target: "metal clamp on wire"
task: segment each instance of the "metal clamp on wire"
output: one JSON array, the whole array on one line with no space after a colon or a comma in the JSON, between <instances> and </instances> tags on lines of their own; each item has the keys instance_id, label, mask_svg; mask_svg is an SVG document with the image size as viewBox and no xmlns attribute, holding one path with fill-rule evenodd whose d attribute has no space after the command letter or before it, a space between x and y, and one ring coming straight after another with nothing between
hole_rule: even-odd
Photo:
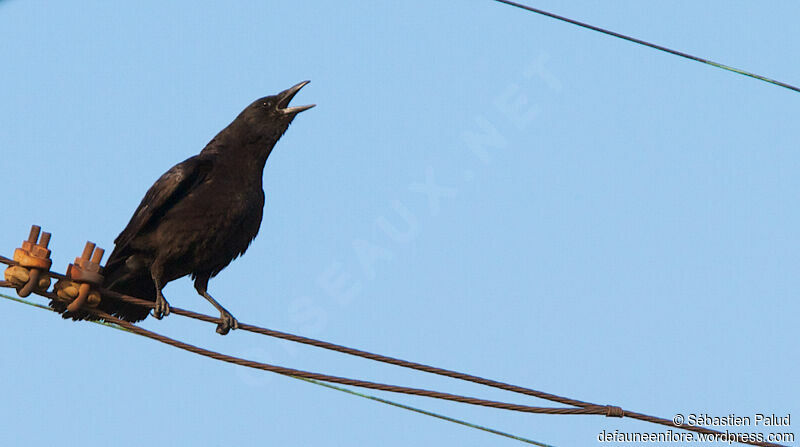
<instances>
[{"instance_id":1,"label":"metal clamp on wire","mask_svg":"<svg viewBox=\"0 0 800 447\"><path fill-rule=\"evenodd\" d=\"M5 279L15 286L19 296L26 297L35 291L43 291L49 288L51 281L48 273L52 264L50 257L51 251L47 248L52 234L45 232L40 235L41 227L37 225L32 225L28 240L22 242L22 247L16 249L13 256L18 265L8 267L4 273Z\"/></svg>"},{"instance_id":2,"label":"metal clamp on wire","mask_svg":"<svg viewBox=\"0 0 800 447\"><path fill-rule=\"evenodd\" d=\"M85 306L92 307L97 307L101 300L101 294L91 287L102 285L103 277L100 273L100 263L105 251L101 248L95 249L96 245L91 242L87 242L81 257L76 258L74 263L69 265L66 272L66 279L58 281L55 286L56 292L59 297L72 302L67 307L67 311L74 313Z\"/></svg>"}]
</instances>

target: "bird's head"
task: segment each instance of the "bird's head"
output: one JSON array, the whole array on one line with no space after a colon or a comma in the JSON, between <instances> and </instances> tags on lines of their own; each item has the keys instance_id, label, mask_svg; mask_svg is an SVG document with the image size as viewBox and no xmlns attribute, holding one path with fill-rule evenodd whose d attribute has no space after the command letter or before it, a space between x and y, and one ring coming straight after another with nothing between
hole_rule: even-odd
<instances>
[{"instance_id":1,"label":"bird's head","mask_svg":"<svg viewBox=\"0 0 800 447\"><path fill-rule=\"evenodd\" d=\"M260 98L249 105L224 129L211 140L201 153L214 154L231 154L236 153L254 157L262 168L273 148L298 113L314 107L314 105L294 106L289 106L290 102L300 89L311 81L303 81L275 95Z\"/></svg>"},{"instance_id":2,"label":"bird's head","mask_svg":"<svg viewBox=\"0 0 800 447\"><path fill-rule=\"evenodd\" d=\"M252 133L261 137L277 140L286 130L296 115L315 106L315 104L289 107L290 100L310 81L303 81L275 95L260 98L248 106L239 117L250 127Z\"/></svg>"}]
</instances>

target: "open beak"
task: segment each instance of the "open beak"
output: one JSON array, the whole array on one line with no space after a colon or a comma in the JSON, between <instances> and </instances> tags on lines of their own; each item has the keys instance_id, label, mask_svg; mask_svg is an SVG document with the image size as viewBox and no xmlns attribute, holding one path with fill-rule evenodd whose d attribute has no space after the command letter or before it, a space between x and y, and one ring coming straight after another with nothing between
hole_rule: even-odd
<instances>
[{"instance_id":1,"label":"open beak","mask_svg":"<svg viewBox=\"0 0 800 447\"><path fill-rule=\"evenodd\" d=\"M279 98L277 105L278 111L284 114L295 114L309 109L315 106L315 104L299 106L288 107L289 103L299 90L310 82L308 80L299 83L278 94Z\"/></svg>"}]
</instances>

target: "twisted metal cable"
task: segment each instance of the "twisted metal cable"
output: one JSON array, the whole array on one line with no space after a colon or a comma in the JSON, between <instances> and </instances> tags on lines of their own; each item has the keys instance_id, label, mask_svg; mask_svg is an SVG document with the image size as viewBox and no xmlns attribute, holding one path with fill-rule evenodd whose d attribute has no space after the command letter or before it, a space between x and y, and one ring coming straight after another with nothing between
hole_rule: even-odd
<instances>
[{"instance_id":1,"label":"twisted metal cable","mask_svg":"<svg viewBox=\"0 0 800 447\"><path fill-rule=\"evenodd\" d=\"M606 408L559 408L537 407L500 402L445 393L429 390L398 386L309 372L280 366L262 363L231 356L202 348L173 339L142 328L131 323L117 318L103 312L97 311L96 315L108 322L114 323L137 334L190 352L217 360L251 368L258 369L284 375L298 377L371 389L447 400L469 404L522 412L549 414L605 414Z\"/></svg>"},{"instance_id":2,"label":"twisted metal cable","mask_svg":"<svg viewBox=\"0 0 800 447\"><path fill-rule=\"evenodd\" d=\"M255 369L262 370L284 375L326 382L397 393L428 397L493 408L530 413L553 414L605 414L608 410L604 407L582 408L564 408L536 407L482 399L429 390L385 384L306 371L253 361L216 352L180 341L143 328L99 310L91 308L83 309L92 313L105 322L116 325L128 331L190 352L217 360ZM65 301L53 292L36 291L38 295L51 299Z\"/></svg>"},{"instance_id":3,"label":"twisted metal cable","mask_svg":"<svg viewBox=\"0 0 800 447\"><path fill-rule=\"evenodd\" d=\"M615 406L594 404L458 372L407 361L342 346L322 341L241 323L239 327L244 330L332 350L377 361L476 383L574 406L580 408L563 408L533 407L479 399L427 390L389 385L315 373L256 362L230 356L201 348L152 332L103 312L91 309L87 309L103 320L116 324L134 333L201 355L242 366L274 372L279 374L386 391L430 397L470 404L523 412L549 414L599 414L611 417L627 417L674 428L710 435L725 435L725 433L703 427L686 425L678 426L671 420L636 412L627 411ZM153 302L104 289L100 289L101 294L125 302L152 308ZM207 322L219 323L221 319L178 308L171 308L172 313ZM780 444L750 440L738 440L739 443L765 447L788 447ZM36 293L47 298L61 300L55 293L40 291ZM0 255L0 263L11 265L18 265L12 260ZM50 271L50 276L61 279L66 276Z\"/></svg>"},{"instance_id":4,"label":"twisted metal cable","mask_svg":"<svg viewBox=\"0 0 800 447\"><path fill-rule=\"evenodd\" d=\"M510 439L541 447L555 447L552 445L537 441L517 435L474 423L404 404L395 401L356 391L352 389L320 381L298 377L288 376L287 377L348 394L398 408L463 426ZM11 296L4 293L0 293L0 298L21 304L48 311L58 313L55 309L24 298ZM126 329L118 326L114 323L97 320L85 320L91 323L101 325L124 332L131 332ZM0 287L6 286L13 287L10 283L6 283L0 280Z\"/></svg>"},{"instance_id":5,"label":"twisted metal cable","mask_svg":"<svg viewBox=\"0 0 800 447\"><path fill-rule=\"evenodd\" d=\"M594 404L489 379L436 367L386 356L306 337L239 322L239 329L255 333L318 347L359 357L421 371L453 378L535 397L581 408L602 408L604 412L595 414L605 414L610 413L611 417L619 414L616 408L609 410L609 406ZM102 295L128 303L153 308L154 302L122 294L106 289L98 289ZM217 324L221 322L219 318L171 306L170 312L179 315L206 322ZM13 260L0 256L0 263L11 265L18 264ZM50 272L51 277L64 280L65 276L55 272Z\"/></svg>"}]
</instances>

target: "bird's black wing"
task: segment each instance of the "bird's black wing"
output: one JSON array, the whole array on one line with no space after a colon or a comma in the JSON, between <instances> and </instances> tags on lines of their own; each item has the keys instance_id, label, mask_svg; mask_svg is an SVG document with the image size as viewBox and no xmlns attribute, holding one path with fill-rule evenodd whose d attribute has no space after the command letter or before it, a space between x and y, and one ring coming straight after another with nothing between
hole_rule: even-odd
<instances>
[{"instance_id":1,"label":"bird's black wing","mask_svg":"<svg viewBox=\"0 0 800 447\"><path fill-rule=\"evenodd\" d=\"M198 155L190 158L176 165L164 174L151 186L126 227L115 240L116 245L103 268L104 281L103 287L120 293L154 301L156 297L156 288L149 272L149 266L146 260L141 259L132 264L126 262L137 253L133 247L137 238L144 236L157 227L162 218L168 211L185 198L200 184L207 180L213 161L211 157ZM100 305L101 310L134 323L147 317L149 308L105 298Z\"/></svg>"},{"instance_id":2,"label":"bird's black wing","mask_svg":"<svg viewBox=\"0 0 800 447\"><path fill-rule=\"evenodd\" d=\"M204 181L213 164L211 159L199 156L194 156L172 167L152 185L139 205L127 226L114 241L116 246L114 252L122 252L134 238L144 230L145 231L173 206L194 189L194 187Z\"/></svg>"}]
</instances>

